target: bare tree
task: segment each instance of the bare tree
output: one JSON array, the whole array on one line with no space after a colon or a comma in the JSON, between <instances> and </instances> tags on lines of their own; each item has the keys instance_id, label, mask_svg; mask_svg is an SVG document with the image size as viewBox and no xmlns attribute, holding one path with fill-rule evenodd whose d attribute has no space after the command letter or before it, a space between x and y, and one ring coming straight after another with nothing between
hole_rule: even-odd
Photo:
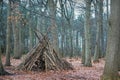
<instances>
[{"instance_id":1,"label":"bare tree","mask_svg":"<svg viewBox=\"0 0 120 80\"><path fill-rule=\"evenodd\" d=\"M90 66L88 67L92 66L91 59L91 35L90 28L91 30L90 23L90 18L91 4L91 0L85 0L86 7L85 20L85 66Z\"/></svg>"},{"instance_id":2,"label":"bare tree","mask_svg":"<svg viewBox=\"0 0 120 80\"><path fill-rule=\"evenodd\" d=\"M104 41L103 28L103 1L102 0L98 1L100 0L95 0L93 1L95 8L95 20L96 18L95 22L96 20L95 24L97 27L96 41L95 50L94 58L94 62L99 61L98 59L103 56L104 52Z\"/></svg>"},{"instance_id":3,"label":"bare tree","mask_svg":"<svg viewBox=\"0 0 120 80\"><path fill-rule=\"evenodd\" d=\"M3 75L10 74L4 70L1 58L1 43L0 45L0 75ZM3 0L0 0L0 23L2 22L3 16L2 17L3 5L2 7L3 3ZM0 28L2 25L0 24ZM1 36L0 39L1 41Z\"/></svg>"},{"instance_id":4,"label":"bare tree","mask_svg":"<svg viewBox=\"0 0 120 80\"><path fill-rule=\"evenodd\" d=\"M111 0L111 12L109 26L110 26L109 28L108 35L107 46L106 57L106 61L104 70L103 75L101 79L102 80L120 80L118 76L118 61L120 57L118 57L119 53L120 39L120 35L119 37L120 33L120 25L119 20L120 22L120 16L119 12L120 14L120 9L119 9L120 7L119 2L120 4L120 0Z\"/></svg>"},{"instance_id":5,"label":"bare tree","mask_svg":"<svg viewBox=\"0 0 120 80\"><path fill-rule=\"evenodd\" d=\"M11 18L10 20L11 14L11 4L10 0L8 2L7 18L7 29L6 34L7 32L6 37L6 60L5 64L6 66L10 66L11 65L10 60L10 42L11 28Z\"/></svg>"},{"instance_id":6,"label":"bare tree","mask_svg":"<svg viewBox=\"0 0 120 80\"><path fill-rule=\"evenodd\" d=\"M52 43L54 48L58 53L59 51L59 49L58 46L59 48L58 43L58 34L56 22L55 20L56 16L56 9L57 1L55 0L56 1L52 0L48 0L49 14L51 18L50 20L51 22L51 29L52 39Z\"/></svg>"}]
</instances>

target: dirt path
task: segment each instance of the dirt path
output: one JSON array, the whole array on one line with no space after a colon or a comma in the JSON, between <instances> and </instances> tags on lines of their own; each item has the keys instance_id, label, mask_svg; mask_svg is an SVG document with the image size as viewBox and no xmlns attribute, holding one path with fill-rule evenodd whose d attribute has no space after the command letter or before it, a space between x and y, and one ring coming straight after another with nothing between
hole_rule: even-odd
<instances>
[{"instance_id":1,"label":"dirt path","mask_svg":"<svg viewBox=\"0 0 120 80\"><path fill-rule=\"evenodd\" d=\"M74 70L64 71L56 71L40 72L24 71L20 71L14 70L17 65L21 63L21 60L11 59L11 63L13 65L10 67L5 67L5 69L9 72L13 74L14 75L6 76L0 76L0 80L100 80L100 76L102 75L104 64L104 60L102 60L101 58L100 63L99 63L94 64L93 62L93 67L83 67L82 63L81 65L81 60L79 59L69 59L67 58L68 61L73 64L75 69ZM2 61L3 59L3 65L5 60L5 59L3 56Z\"/></svg>"}]
</instances>

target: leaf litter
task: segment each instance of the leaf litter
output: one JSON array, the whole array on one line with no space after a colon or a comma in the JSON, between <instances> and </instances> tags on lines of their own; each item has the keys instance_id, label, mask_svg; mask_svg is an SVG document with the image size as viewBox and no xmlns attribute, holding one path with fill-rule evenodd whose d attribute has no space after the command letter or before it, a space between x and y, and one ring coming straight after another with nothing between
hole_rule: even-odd
<instances>
[{"instance_id":1,"label":"leaf litter","mask_svg":"<svg viewBox=\"0 0 120 80\"><path fill-rule=\"evenodd\" d=\"M81 59L79 58L75 58L69 59L71 58L64 58L74 66L74 70L60 71L54 71L50 70L52 71L42 72L26 71L21 71L15 70L15 67L19 65L21 63L22 59L15 59L11 58L11 65L13 65L9 67L5 67L5 68L8 72L13 74L14 75L4 76L0 76L0 80L100 80L100 76L102 75L104 67L105 62L104 59L100 59L100 62L98 63L92 63L93 66L91 67L84 67L81 63ZM3 65L5 62L5 58L6 57L2 56Z\"/></svg>"}]
</instances>

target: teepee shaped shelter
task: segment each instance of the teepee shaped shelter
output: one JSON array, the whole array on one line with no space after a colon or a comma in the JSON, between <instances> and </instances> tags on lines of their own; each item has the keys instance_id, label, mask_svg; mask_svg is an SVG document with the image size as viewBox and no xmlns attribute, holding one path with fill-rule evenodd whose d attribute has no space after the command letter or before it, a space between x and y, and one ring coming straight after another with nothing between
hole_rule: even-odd
<instances>
[{"instance_id":1,"label":"teepee shaped shelter","mask_svg":"<svg viewBox=\"0 0 120 80\"><path fill-rule=\"evenodd\" d=\"M40 36L39 37L36 31L35 33L37 36L39 40L39 43L29 51L22 63L17 67L17 69L24 70L40 71L56 70L67 70L71 69L72 71L73 67L73 66L65 60L60 58L53 48L49 41L48 37L44 35L43 34L41 39Z\"/></svg>"}]
</instances>

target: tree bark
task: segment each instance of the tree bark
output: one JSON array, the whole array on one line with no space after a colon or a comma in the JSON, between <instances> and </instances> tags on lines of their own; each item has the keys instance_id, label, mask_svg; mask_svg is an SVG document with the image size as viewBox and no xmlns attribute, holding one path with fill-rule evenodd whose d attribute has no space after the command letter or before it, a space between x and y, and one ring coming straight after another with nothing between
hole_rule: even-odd
<instances>
[{"instance_id":1,"label":"tree bark","mask_svg":"<svg viewBox=\"0 0 120 80\"><path fill-rule=\"evenodd\" d=\"M104 37L105 41L104 43L105 45L104 44L105 49L104 47L104 52L106 52L107 42L107 36L109 24L109 8L110 4L109 6L109 0L106 0L106 4L107 8L106 7L107 11L106 9L107 13L107 19L106 24L107 22L106 27L105 38ZM106 53L104 53L103 57L105 57Z\"/></svg>"},{"instance_id":2,"label":"tree bark","mask_svg":"<svg viewBox=\"0 0 120 80\"><path fill-rule=\"evenodd\" d=\"M1 60L1 51L0 51L0 75L4 75L5 74L5 71L3 67L2 60ZM0 49L1 50L1 49Z\"/></svg>"},{"instance_id":3,"label":"tree bark","mask_svg":"<svg viewBox=\"0 0 120 80\"><path fill-rule=\"evenodd\" d=\"M100 58L103 57L104 53L105 53L104 48L104 39L103 26L103 0L99 0L99 22L100 34L100 55L99 56Z\"/></svg>"},{"instance_id":4,"label":"tree bark","mask_svg":"<svg viewBox=\"0 0 120 80\"><path fill-rule=\"evenodd\" d=\"M40 31L40 19L41 18L37 17L37 30ZM37 37L36 38L36 43L37 45L39 41Z\"/></svg>"},{"instance_id":5,"label":"tree bark","mask_svg":"<svg viewBox=\"0 0 120 80\"><path fill-rule=\"evenodd\" d=\"M85 64L85 38L86 37L82 36L82 56L81 54L82 60L82 64Z\"/></svg>"},{"instance_id":6,"label":"tree bark","mask_svg":"<svg viewBox=\"0 0 120 80\"><path fill-rule=\"evenodd\" d=\"M79 49L79 31L76 31L76 52L78 55L80 50Z\"/></svg>"},{"instance_id":7,"label":"tree bark","mask_svg":"<svg viewBox=\"0 0 120 80\"><path fill-rule=\"evenodd\" d=\"M91 4L91 0L85 0L86 7L85 20L86 18L85 23L85 66L90 67L92 66L91 61L91 35L90 28L91 30L90 25L90 12Z\"/></svg>"},{"instance_id":8,"label":"tree bark","mask_svg":"<svg viewBox=\"0 0 120 80\"><path fill-rule=\"evenodd\" d=\"M95 13L95 26L97 27L96 38L95 51L94 56L94 60L92 61L97 62L99 61L100 47L100 27L98 26L99 22L98 18L100 17L98 16L100 12L98 12L98 9L99 5L98 7L98 2L95 3L94 1Z\"/></svg>"},{"instance_id":9,"label":"tree bark","mask_svg":"<svg viewBox=\"0 0 120 80\"><path fill-rule=\"evenodd\" d=\"M19 23L19 55L21 58L22 54L22 49L23 45L22 40L22 30L21 23Z\"/></svg>"},{"instance_id":10,"label":"tree bark","mask_svg":"<svg viewBox=\"0 0 120 80\"><path fill-rule=\"evenodd\" d=\"M33 46L33 35L31 27L31 23L29 23L29 50L31 50Z\"/></svg>"},{"instance_id":11,"label":"tree bark","mask_svg":"<svg viewBox=\"0 0 120 80\"><path fill-rule=\"evenodd\" d=\"M10 60L10 42L11 28L11 23L10 25L11 21L10 19L11 15L11 8L10 4L11 6L10 1L8 1L8 5L7 18L7 24L6 37L6 60L5 64L6 66L10 66L11 65Z\"/></svg>"},{"instance_id":12,"label":"tree bark","mask_svg":"<svg viewBox=\"0 0 120 80\"><path fill-rule=\"evenodd\" d=\"M67 50L63 48L65 48L65 24L64 20L65 22L64 15L64 7L63 0L60 0L61 13L62 18L61 21L62 24L60 25L62 26L61 29L61 37L62 35L61 43L62 55L63 58L64 56L66 51L64 50Z\"/></svg>"},{"instance_id":13,"label":"tree bark","mask_svg":"<svg viewBox=\"0 0 120 80\"><path fill-rule=\"evenodd\" d=\"M12 23L13 34L14 40L14 57L12 58L19 59L20 59L21 55L21 53L19 51L20 47L19 40L19 29L20 25L19 16L18 12L19 14L19 5L15 2L16 3L12 2L13 8L15 8L11 10L14 10L10 12L13 14L11 14L13 22L12 20L11 24Z\"/></svg>"},{"instance_id":14,"label":"tree bark","mask_svg":"<svg viewBox=\"0 0 120 80\"><path fill-rule=\"evenodd\" d=\"M66 20L68 21L69 33L69 37L70 49L69 47L70 53L70 57L73 57L74 53L73 55L73 36L72 38L73 33L72 29L71 20L70 19Z\"/></svg>"},{"instance_id":15,"label":"tree bark","mask_svg":"<svg viewBox=\"0 0 120 80\"><path fill-rule=\"evenodd\" d=\"M12 23L13 27L12 25L13 29L13 33L14 39L14 57L15 59L19 59L20 58L19 53L19 31L17 25L17 23L13 21L15 23Z\"/></svg>"},{"instance_id":16,"label":"tree bark","mask_svg":"<svg viewBox=\"0 0 120 80\"><path fill-rule=\"evenodd\" d=\"M51 23L51 29L52 39L52 43L54 48L56 52L59 52L59 50L58 46L59 48L58 43L58 38L57 27L55 19L56 19L56 2L53 0L48 0L49 12L49 13L51 17L51 21L50 19Z\"/></svg>"},{"instance_id":17,"label":"tree bark","mask_svg":"<svg viewBox=\"0 0 120 80\"><path fill-rule=\"evenodd\" d=\"M0 48L0 75L10 75L10 73L6 72L3 66L1 58L1 46Z\"/></svg>"},{"instance_id":18,"label":"tree bark","mask_svg":"<svg viewBox=\"0 0 120 80\"><path fill-rule=\"evenodd\" d=\"M111 12L109 26L110 26L109 29L108 35L107 46L106 57L106 61L104 70L103 75L101 79L102 80L120 80L118 77L118 62L117 64L118 60L119 48L120 42L119 44L120 38L120 22L119 24L120 18L120 13L119 15L120 11L120 4L119 6L120 0L111 0Z\"/></svg>"},{"instance_id":19,"label":"tree bark","mask_svg":"<svg viewBox=\"0 0 120 80\"><path fill-rule=\"evenodd\" d=\"M120 71L120 50L118 55L118 63L117 63L118 64L118 71ZM120 45L119 45L119 49L120 49ZM119 43L120 44L120 43Z\"/></svg>"},{"instance_id":20,"label":"tree bark","mask_svg":"<svg viewBox=\"0 0 120 80\"><path fill-rule=\"evenodd\" d=\"M0 75L5 75L9 73L5 71L3 67L1 56L1 43L0 46ZM3 1L1 0L0 1L0 15L3 15L1 16L0 17L0 24L2 21L3 17L2 16L4 15L1 14L3 10L3 6L1 5L3 5ZM2 26L1 24L0 27ZM1 40L1 36L0 38Z\"/></svg>"}]
</instances>

